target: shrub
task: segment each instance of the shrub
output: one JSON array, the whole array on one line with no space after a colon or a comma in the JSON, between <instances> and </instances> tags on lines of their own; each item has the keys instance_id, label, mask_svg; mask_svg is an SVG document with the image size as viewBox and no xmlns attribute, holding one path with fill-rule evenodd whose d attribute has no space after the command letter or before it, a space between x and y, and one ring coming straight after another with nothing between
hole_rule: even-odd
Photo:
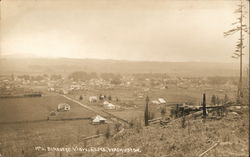
<instances>
[{"instance_id":1,"label":"shrub","mask_svg":"<svg viewBox=\"0 0 250 157\"><path fill-rule=\"evenodd\" d=\"M109 138L111 134L110 133L110 129L109 125L108 125L105 132L105 137L108 139Z\"/></svg>"},{"instance_id":2,"label":"shrub","mask_svg":"<svg viewBox=\"0 0 250 157\"><path fill-rule=\"evenodd\" d=\"M115 123L114 128L116 132L119 132L121 125L121 123Z\"/></svg>"}]
</instances>

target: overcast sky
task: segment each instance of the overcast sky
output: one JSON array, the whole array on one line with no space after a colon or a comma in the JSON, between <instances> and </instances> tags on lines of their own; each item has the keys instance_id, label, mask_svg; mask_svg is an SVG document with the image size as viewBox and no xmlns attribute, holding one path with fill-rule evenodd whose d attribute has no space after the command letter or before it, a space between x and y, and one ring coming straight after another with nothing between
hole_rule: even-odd
<instances>
[{"instance_id":1,"label":"overcast sky","mask_svg":"<svg viewBox=\"0 0 250 157\"><path fill-rule=\"evenodd\" d=\"M233 13L237 6L237 0L135 0L131 1L125 0L1 0L1 51L2 55L23 55L47 57L95 58L108 59L164 61L197 61L220 62L227 62L238 61L231 58L235 45L237 35L230 37L224 38L223 33L231 28L231 24L238 17ZM244 61L248 60L247 56Z\"/></svg>"}]
</instances>

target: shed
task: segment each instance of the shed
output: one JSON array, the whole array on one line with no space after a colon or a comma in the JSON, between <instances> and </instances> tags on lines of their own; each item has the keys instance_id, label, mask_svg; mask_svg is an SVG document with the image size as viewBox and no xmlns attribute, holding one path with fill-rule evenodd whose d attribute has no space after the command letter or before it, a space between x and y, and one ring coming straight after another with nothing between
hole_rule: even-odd
<instances>
[{"instance_id":1,"label":"shed","mask_svg":"<svg viewBox=\"0 0 250 157\"><path fill-rule=\"evenodd\" d=\"M97 124L106 123L107 119L104 118L99 115L98 115L94 118L93 118L92 122L93 124Z\"/></svg>"},{"instance_id":2,"label":"shed","mask_svg":"<svg viewBox=\"0 0 250 157\"><path fill-rule=\"evenodd\" d=\"M104 108L107 109L116 109L116 106L110 103L106 104L104 104Z\"/></svg>"}]
</instances>

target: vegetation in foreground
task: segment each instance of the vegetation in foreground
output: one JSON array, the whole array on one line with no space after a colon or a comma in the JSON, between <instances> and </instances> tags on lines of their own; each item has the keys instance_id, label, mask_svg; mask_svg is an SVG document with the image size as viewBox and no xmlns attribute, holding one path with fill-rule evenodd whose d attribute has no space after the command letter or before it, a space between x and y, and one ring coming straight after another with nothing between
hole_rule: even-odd
<instances>
[{"instance_id":1,"label":"vegetation in foreground","mask_svg":"<svg viewBox=\"0 0 250 157\"><path fill-rule=\"evenodd\" d=\"M204 121L200 118L191 118L185 120L185 127L183 127L183 121L180 119L170 123L164 127L163 127L158 124L151 125L143 128L143 121L137 121L122 133L110 138L96 139L89 141L87 145L78 144L78 146L87 147L99 147L122 148L140 148L141 153L127 153L123 154L115 153L82 153L68 154L66 155L81 156L100 156L104 157L113 156L136 156L134 157L143 156L148 156L152 157L167 156L179 157L186 156L191 157L199 155L208 149L213 145L218 142L217 146L206 154L204 156L210 157L221 156L235 156L240 154L248 157L248 143L249 129L248 119L249 115L247 108L241 110L241 112L230 112L221 119L219 120L214 120L208 119Z\"/></svg>"}]
</instances>

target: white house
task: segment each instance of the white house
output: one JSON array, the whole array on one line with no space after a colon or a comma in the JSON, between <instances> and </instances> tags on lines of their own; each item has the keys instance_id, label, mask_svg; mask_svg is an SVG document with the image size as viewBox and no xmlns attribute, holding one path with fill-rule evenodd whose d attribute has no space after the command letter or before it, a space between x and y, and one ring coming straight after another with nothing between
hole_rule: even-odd
<instances>
[{"instance_id":1,"label":"white house","mask_svg":"<svg viewBox=\"0 0 250 157\"><path fill-rule=\"evenodd\" d=\"M98 99L97 96L90 96L89 98L89 102L94 103L92 102L97 102Z\"/></svg>"},{"instance_id":2,"label":"white house","mask_svg":"<svg viewBox=\"0 0 250 157\"><path fill-rule=\"evenodd\" d=\"M94 118L93 118L92 122L93 124L97 124L106 123L107 119L104 118L99 115L98 115Z\"/></svg>"},{"instance_id":3,"label":"white house","mask_svg":"<svg viewBox=\"0 0 250 157\"><path fill-rule=\"evenodd\" d=\"M57 108L58 111L69 111L70 109L70 105L65 103L60 103Z\"/></svg>"},{"instance_id":4,"label":"white house","mask_svg":"<svg viewBox=\"0 0 250 157\"><path fill-rule=\"evenodd\" d=\"M161 104L165 104L166 102L163 98L159 98L158 100L160 103Z\"/></svg>"}]
</instances>

